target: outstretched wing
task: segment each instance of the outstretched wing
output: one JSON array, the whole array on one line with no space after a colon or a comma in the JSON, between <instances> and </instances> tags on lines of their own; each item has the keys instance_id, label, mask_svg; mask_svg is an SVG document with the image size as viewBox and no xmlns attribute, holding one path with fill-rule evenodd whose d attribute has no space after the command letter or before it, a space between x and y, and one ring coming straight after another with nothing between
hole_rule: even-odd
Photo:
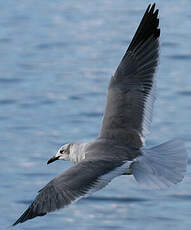
<instances>
[{"instance_id":1,"label":"outstretched wing","mask_svg":"<svg viewBox=\"0 0 191 230\"><path fill-rule=\"evenodd\" d=\"M155 96L154 74L157 66L159 53L159 42L160 30L158 27L159 23L158 14L158 8L155 12L155 3L152 7L148 7L136 32L122 60L110 82L109 89L108 87L107 103L103 119L100 135L101 138L118 139L127 142L131 145L137 147L141 147L144 143L144 137L149 131L152 119L152 113Z\"/></svg>"},{"instance_id":2,"label":"outstretched wing","mask_svg":"<svg viewBox=\"0 0 191 230\"><path fill-rule=\"evenodd\" d=\"M103 160L90 161L84 160L69 169L62 174L51 181L42 189L39 192L35 199L29 207L17 221L13 225L24 222L27 220L40 216L46 215L48 213L64 207L70 204L76 200L86 195L88 195L102 188L108 184L114 177L121 175L128 170L129 161L125 163L120 161L114 162Z\"/></svg>"}]
</instances>

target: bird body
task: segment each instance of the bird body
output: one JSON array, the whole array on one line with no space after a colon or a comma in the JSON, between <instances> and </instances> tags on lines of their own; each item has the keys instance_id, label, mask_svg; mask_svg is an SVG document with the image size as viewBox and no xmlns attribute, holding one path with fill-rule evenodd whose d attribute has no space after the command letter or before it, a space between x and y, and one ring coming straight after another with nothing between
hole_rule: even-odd
<instances>
[{"instance_id":1,"label":"bird body","mask_svg":"<svg viewBox=\"0 0 191 230\"><path fill-rule=\"evenodd\" d=\"M99 138L89 143L75 144L71 144L70 149L69 157L71 162L78 163L82 160L87 159L107 159L118 160L131 161L141 154L141 151L137 148L131 147L125 143L122 143L117 141L115 142L111 140L107 139L99 139Z\"/></svg>"},{"instance_id":2,"label":"bird body","mask_svg":"<svg viewBox=\"0 0 191 230\"><path fill-rule=\"evenodd\" d=\"M138 183L150 188L164 188L177 183L183 179L186 170L187 160L187 154L184 144L181 140L175 139L149 149L144 146L145 141L145 136L149 133L152 119L153 106L155 99L155 90L156 84L154 75L158 63L159 53L159 38L160 34L158 14L158 10L155 10L155 4L148 7L132 40L115 73L111 79L108 89L107 98L107 102L100 132L98 138L89 143L72 143L64 145L57 151L56 155L47 162L51 163L57 160L62 160L73 161L74 165L63 173L52 180L42 189L39 192L35 199L29 207L13 225L24 222L37 216L41 216L64 207L81 198L99 190L104 187L113 179L119 176L132 174Z\"/></svg>"}]
</instances>

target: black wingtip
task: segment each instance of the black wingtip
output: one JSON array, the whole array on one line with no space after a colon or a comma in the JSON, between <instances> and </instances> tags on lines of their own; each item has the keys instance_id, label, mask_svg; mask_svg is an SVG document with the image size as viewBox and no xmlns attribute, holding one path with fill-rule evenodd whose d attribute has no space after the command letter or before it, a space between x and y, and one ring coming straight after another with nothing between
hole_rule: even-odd
<instances>
[{"instance_id":1,"label":"black wingtip","mask_svg":"<svg viewBox=\"0 0 191 230\"><path fill-rule=\"evenodd\" d=\"M13 226L14 226L20 223L23 223L26 219L27 214L28 216L29 209L28 209L19 217L21 218L17 219L17 221L13 223L12 227Z\"/></svg>"},{"instance_id":2,"label":"black wingtip","mask_svg":"<svg viewBox=\"0 0 191 230\"><path fill-rule=\"evenodd\" d=\"M151 8L150 11L152 14L154 12L155 6L157 4L154 3Z\"/></svg>"},{"instance_id":3,"label":"black wingtip","mask_svg":"<svg viewBox=\"0 0 191 230\"><path fill-rule=\"evenodd\" d=\"M21 222L18 222L18 220L11 225L13 227L19 223Z\"/></svg>"},{"instance_id":4,"label":"black wingtip","mask_svg":"<svg viewBox=\"0 0 191 230\"><path fill-rule=\"evenodd\" d=\"M159 15L159 10L157 9L155 10L156 3L152 4L149 4L147 8L135 34L128 48L128 50L133 50L136 46L141 44L146 41L149 37L153 36L156 40L160 35L159 22L158 13Z\"/></svg>"},{"instance_id":5,"label":"black wingtip","mask_svg":"<svg viewBox=\"0 0 191 230\"><path fill-rule=\"evenodd\" d=\"M16 221L15 223L10 226L13 227L18 224Z\"/></svg>"},{"instance_id":6,"label":"black wingtip","mask_svg":"<svg viewBox=\"0 0 191 230\"><path fill-rule=\"evenodd\" d=\"M31 205L20 217L17 221L12 224L12 226L14 226L20 223L22 223L30 219L32 219L38 216L43 216L47 214L48 213L37 213L33 212L33 206Z\"/></svg>"},{"instance_id":7,"label":"black wingtip","mask_svg":"<svg viewBox=\"0 0 191 230\"><path fill-rule=\"evenodd\" d=\"M149 4L146 10L146 12L148 12L151 6L151 4Z\"/></svg>"}]
</instances>

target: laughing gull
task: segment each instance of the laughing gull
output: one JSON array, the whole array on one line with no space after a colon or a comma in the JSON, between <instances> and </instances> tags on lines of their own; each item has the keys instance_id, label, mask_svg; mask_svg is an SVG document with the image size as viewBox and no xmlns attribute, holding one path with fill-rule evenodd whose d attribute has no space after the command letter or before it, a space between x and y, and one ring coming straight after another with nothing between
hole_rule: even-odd
<instances>
[{"instance_id":1,"label":"laughing gull","mask_svg":"<svg viewBox=\"0 0 191 230\"><path fill-rule=\"evenodd\" d=\"M72 143L64 145L60 148L54 157L47 162L48 164L57 160L65 160L74 162L76 164L49 182L45 187L41 189L35 199L29 207L17 221L13 225L20 223L38 216L42 216L48 213L64 207L81 198L89 195L103 188L116 177L123 175L133 175L137 181L144 186L151 188L164 188L177 183L183 179L186 170L187 160L187 155L185 147L181 140L175 139L149 149L144 147L144 137L149 131L151 125L153 105L155 98L155 83L154 74L157 66L159 53L159 38L160 34L158 14L158 9L155 11L155 4L149 5L133 38L113 77L111 79L108 89L106 107L102 123L102 127L98 138L89 143Z\"/></svg>"}]
</instances>

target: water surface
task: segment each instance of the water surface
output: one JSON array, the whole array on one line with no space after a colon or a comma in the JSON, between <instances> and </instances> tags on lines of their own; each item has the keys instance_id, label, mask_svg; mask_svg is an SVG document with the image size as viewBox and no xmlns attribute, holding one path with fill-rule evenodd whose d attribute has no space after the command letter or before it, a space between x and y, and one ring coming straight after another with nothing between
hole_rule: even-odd
<instances>
[{"instance_id":1,"label":"water surface","mask_svg":"<svg viewBox=\"0 0 191 230\"><path fill-rule=\"evenodd\" d=\"M47 167L46 162L62 144L73 141L88 141L96 137L100 129L100 124L104 109L106 89L109 81L125 51L149 1L132 1L120 0L116 1L106 0L88 1L60 0L50 1L20 0L18 1L1 1L0 26L1 30L0 45L1 66L0 81L0 152L1 156L0 167L1 188L0 193L0 228L5 229L17 219L34 198L38 190L44 186L48 181L72 165L69 163L60 161ZM48 229L93 230L97 229L160 230L189 230L191 225L191 170L189 165L185 180L180 184L164 191L150 191L142 189L132 177L123 176L114 180L108 187L89 198L80 201L67 208L40 218L37 218L15 227L15 229L32 230ZM190 30L191 18L191 5L189 0L155 1L160 10L161 41L160 64L157 75L158 88L151 134L147 137L147 146L153 146L175 137L180 137L185 141L190 156L191 144L191 73L191 34Z\"/></svg>"}]
</instances>

